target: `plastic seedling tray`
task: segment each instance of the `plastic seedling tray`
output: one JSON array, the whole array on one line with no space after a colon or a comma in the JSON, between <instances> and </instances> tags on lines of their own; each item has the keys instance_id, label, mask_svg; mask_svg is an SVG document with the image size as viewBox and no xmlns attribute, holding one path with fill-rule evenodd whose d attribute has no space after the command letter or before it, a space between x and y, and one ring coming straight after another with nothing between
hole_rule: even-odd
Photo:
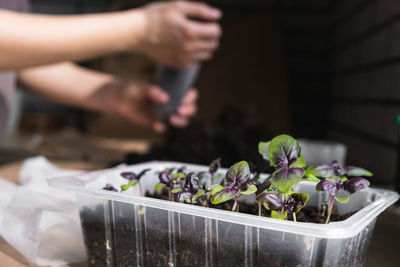
<instances>
[{"instance_id":1,"label":"plastic seedling tray","mask_svg":"<svg viewBox=\"0 0 400 267\"><path fill-rule=\"evenodd\" d=\"M206 171L209 166L203 166L173 162L149 162L141 164L86 173L77 176L52 179L48 183L56 188L75 192L80 212L81 223L87 250L89 266L240 266L362 266L366 257L367 251L377 216L400 197L397 193L381 189L369 188L353 194L348 205L338 205L339 214L358 211L344 221L325 224L306 223L287 221L173 202L140 196L138 185L122 193L101 190L108 182L117 188L126 181L119 175L123 171L139 172L145 168L152 168L140 181L143 190L152 191L158 180L157 172L168 168L186 165L190 171ZM327 201L326 194L315 191L315 184L308 182L302 182L297 185L296 191L310 193L310 199L307 205L316 206Z\"/></svg>"}]
</instances>

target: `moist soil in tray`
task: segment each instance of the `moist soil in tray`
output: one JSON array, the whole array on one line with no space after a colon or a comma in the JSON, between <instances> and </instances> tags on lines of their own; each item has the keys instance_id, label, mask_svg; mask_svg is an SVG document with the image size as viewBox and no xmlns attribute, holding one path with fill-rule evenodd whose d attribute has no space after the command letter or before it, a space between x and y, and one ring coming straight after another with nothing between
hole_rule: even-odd
<instances>
[{"instance_id":1,"label":"moist soil in tray","mask_svg":"<svg viewBox=\"0 0 400 267\"><path fill-rule=\"evenodd\" d=\"M245 243L241 235L232 234L243 230L243 226L234 224L226 229L221 229L219 233L218 255L211 256L206 254L205 247L215 249L216 244L211 243L211 238L205 238L205 226L203 218L189 215L173 213L168 214L168 210L155 213L150 212L146 214L146 219L142 216L135 216L134 206L132 204L117 202L108 202L103 205L99 205L94 209L85 207L80 213L82 227L87 248L89 266L101 267L110 264L114 266L136 266L138 262L143 266L175 266L169 261L173 257L178 266L206 266L206 260L214 266L243 266ZM288 242L281 242L285 239L292 238L294 236L285 236L277 232L275 236L268 235L268 240L263 240L262 235L258 245L263 248L252 252L257 262L254 266L263 266L267 261L269 266L294 266L303 261L301 253L287 249ZM296 215L297 221L302 222L324 223L326 219L316 207L306 207ZM250 205L246 203L240 203L240 212L254 215L258 215L258 205ZM171 231L168 227L168 220L172 220L175 224L179 221L181 236L171 236ZM353 213L338 215L337 210L333 210L330 221L340 221L350 217ZM233 201L211 206L212 208L232 210ZM146 194L145 196L168 200L168 195L164 190L163 193ZM170 255L170 240L176 238L174 243L176 255ZM262 207L262 216L269 216L268 211ZM268 251L274 251L275 255L270 255ZM289 242L303 242L295 239ZM137 251L144 251L143 255ZM257 247L256 242L252 247ZM135 206L139 210L141 206ZM152 230L147 232L145 228ZM141 229L141 232L134 229ZM289 216L289 220L293 219ZM325 265L321 263L317 265Z\"/></svg>"}]
</instances>

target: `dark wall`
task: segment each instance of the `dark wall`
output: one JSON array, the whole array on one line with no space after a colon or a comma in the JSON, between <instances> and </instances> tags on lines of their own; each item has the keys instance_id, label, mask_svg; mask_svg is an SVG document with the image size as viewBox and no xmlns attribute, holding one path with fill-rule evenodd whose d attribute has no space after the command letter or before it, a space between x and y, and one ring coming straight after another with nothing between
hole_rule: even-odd
<instances>
[{"instance_id":1,"label":"dark wall","mask_svg":"<svg viewBox=\"0 0 400 267\"><path fill-rule=\"evenodd\" d=\"M392 182L396 165L396 131L395 118L400 111L400 1L392 0L343 0L333 2L332 17L332 45L331 49L332 61L332 102L330 136L336 140L344 141L349 147L349 161L358 164L369 167L375 174L377 183L388 183Z\"/></svg>"}]
</instances>

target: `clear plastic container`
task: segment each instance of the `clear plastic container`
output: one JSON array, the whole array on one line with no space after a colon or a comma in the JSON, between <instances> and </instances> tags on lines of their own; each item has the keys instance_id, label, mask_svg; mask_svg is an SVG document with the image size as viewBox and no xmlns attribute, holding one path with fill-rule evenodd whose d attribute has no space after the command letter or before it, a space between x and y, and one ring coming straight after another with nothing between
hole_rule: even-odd
<instances>
[{"instance_id":1,"label":"clear plastic container","mask_svg":"<svg viewBox=\"0 0 400 267\"><path fill-rule=\"evenodd\" d=\"M140 185L142 189L152 191L158 180L157 172L168 168L186 165L189 170L202 171L207 170L208 166L203 166L171 162L149 162L120 168L116 168L82 174L74 177L66 177L49 180L49 184L56 188L75 192L80 210L82 227L87 249L89 266L263 266L362 266L364 262L376 219L379 214L398 199L398 194L387 190L368 188L352 195L348 204L338 206L340 214L360 210L344 221L325 224L304 223L280 220L173 202L140 196L138 185L122 193L99 190L109 182L116 187L125 182L119 175L122 171L131 171L138 172L146 168L152 168L141 180ZM297 185L296 191L310 193L310 199L307 205L316 206L326 201L327 195L315 191L315 183L303 182Z\"/></svg>"}]
</instances>

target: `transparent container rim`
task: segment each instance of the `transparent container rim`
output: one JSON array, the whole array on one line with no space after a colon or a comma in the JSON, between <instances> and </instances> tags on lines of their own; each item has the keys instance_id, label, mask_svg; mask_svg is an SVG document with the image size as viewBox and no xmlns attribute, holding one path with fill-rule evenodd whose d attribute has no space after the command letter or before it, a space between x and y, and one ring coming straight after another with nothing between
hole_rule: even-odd
<instances>
[{"instance_id":1,"label":"transparent container rim","mask_svg":"<svg viewBox=\"0 0 400 267\"><path fill-rule=\"evenodd\" d=\"M374 188L369 188L362 190L367 193L376 195L373 201L345 220L338 222L332 222L328 224L323 224L299 222L287 221L253 215L198 206L192 206L187 204L139 196L132 196L115 192L84 187L82 177L89 175L93 179L108 169L98 171L88 172L75 176L53 178L48 180L48 184L54 188L73 192L100 199L117 201L154 208L187 214L212 219L254 227L315 237L319 238L340 239L353 237L359 233L383 211L399 199L399 195L395 192L389 190ZM207 166L179 162L163 161L151 161L128 166L138 168L150 168L161 164L175 166L185 165L189 168L204 168ZM307 181L301 183L312 183Z\"/></svg>"}]
</instances>

